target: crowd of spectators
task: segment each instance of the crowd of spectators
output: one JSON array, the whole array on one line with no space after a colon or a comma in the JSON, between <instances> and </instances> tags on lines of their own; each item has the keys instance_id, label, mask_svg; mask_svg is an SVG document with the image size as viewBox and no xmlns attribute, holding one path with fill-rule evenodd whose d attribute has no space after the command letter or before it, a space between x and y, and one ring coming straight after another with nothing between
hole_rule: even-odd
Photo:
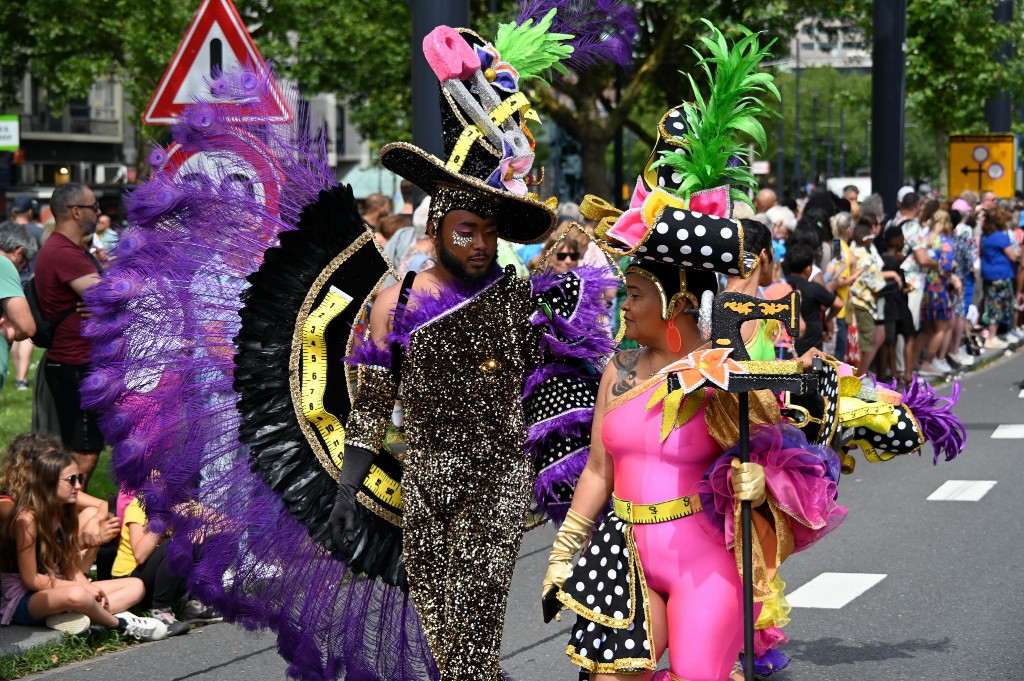
<instances>
[{"instance_id":1,"label":"crowd of spectators","mask_svg":"<svg viewBox=\"0 0 1024 681\"><path fill-rule=\"evenodd\" d=\"M23 197L14 202L9 220L0 224L0 386L7 377L9 356L17 390L29 390L29 366L38 332L46 330L50 338L37 371L32 433L15 436L4 452L0 466L0 624L47 626L68 633L83 633L91 627L107 627L141 640L156 640L190 631L190 622L219 620L219 615L188 595L185 578L168 570L162 549L169 536L149 531L142 499L102 500L85 492L104 444L95 413L81 408L78 389L89 368L89 347L79 328L87 314L82 293L97 281L117 242L118 234L109 216L103 215L93 192L83 184L69 183L55 188L49 203L50 218L44 226L36 222L38 203ZM27 291L33 292L36 309L32 309ZM152 616L133 615L132 609Z\"/></svg>"},{"instance_id":2,"label":"crowd of spectators","mask_svg":"<svg viewBox=\"0 0 1024 681\"><path fill-rule=\"evenodd\" d=\"M963 192L960 197L922 196L909 186L898 191L898 211L885 217L881 196L874 194L861 200L857 188L850 185L841 197L826 191L813 192L805 201L779 205L773 191L764 189L755 197L755 218L771 230L778 267L770 297L776 297L789 286L802 292L801 330L795 339L779 338L779 352L800 354L815 347L857 366L859 374L870 371L881 380L908 384L916 373L929 378L954 374L973 364L983 348L1001 350L1024 338L1024 270L1018 267L1024 232L1010 202L997 200L993 192Z\"/></svg>"}]
</instances>

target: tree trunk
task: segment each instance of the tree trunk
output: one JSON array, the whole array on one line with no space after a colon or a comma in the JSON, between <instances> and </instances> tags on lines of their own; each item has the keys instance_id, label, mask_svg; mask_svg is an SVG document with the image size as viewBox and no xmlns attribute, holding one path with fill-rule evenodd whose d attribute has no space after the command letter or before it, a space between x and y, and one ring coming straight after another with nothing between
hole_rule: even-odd
<instances>
[{"instance_id":1,"label":"tree trunk","mask_svg":"<svg viewBox=\"0 0 1024 681\"><path fill-rule=\"evenodd\" d=\"M611 187L609 167L607 162L606 151L611 141L610 137L606 136L600 128L585 127L578 138L581 149L582 173L582 183L584 193L596 195L615 204L615 198L612 193L616 189Z\"/></svg>"}]
</instances>

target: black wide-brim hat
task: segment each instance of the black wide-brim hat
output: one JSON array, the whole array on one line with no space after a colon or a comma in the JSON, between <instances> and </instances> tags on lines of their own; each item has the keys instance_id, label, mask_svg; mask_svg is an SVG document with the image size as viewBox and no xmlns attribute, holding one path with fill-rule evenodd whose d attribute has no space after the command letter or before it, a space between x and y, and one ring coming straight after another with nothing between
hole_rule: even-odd
<instances>
[{"instance_id":1,"label":"black wide-brim hat","mask_svg":"<svg viewBox=\"0 0 1024 681\"><path fill-rule=\"evenodd\" d=\"M473 192L493 205L493 214L499 236L503 239L520 244L543 243L556 225L556 215L549 205L526 196L520 196L503 189L498 189L475 177L447 170L443 161L411 144L399 142L386 145L380 152L380 161L384 167L413 183L428 195L434 196L441 186Z\"/></svg>"},{"instance_id":2,"label":"black wide-brim hat","mask_svg":"<svg viewBox=\"0 0 1024 681\"><path fill-rule=\"evenodd\" d=\"M496 122L493 113L502 106L509 107L501 121L528 136L525 118L532 105L524 94L496 76L493 68L488 68L493 80L461 80L463 76L451 79L454 91L446 86L447 81L438 84L444 159L458 159L453 166L413 145L404 143L389 144L381 150L380 157L383 166L412 182L429 195L435 198L439 188L470 191L491 209L500 238L517 243L543 243L556 224L556 217L552 208L530 196L525 190L521 193L487 183L500 171L509 150L489 139L471 114L460 107L476 105ZM462 40L474 51L489 48L488 43L470 29L450 29L445 39ZM479 205L481 201L469 201L466 209L472 211L471 204ZM424 41L425 51L432 38L428 36ZM485 105L482 98L485 94L492 103ZM500 101L502 105L492 109L493 101ZM492 62L491 66L501 69L508 65L499 66ZM473 139L468 145L460 145L467 139ZM449 209L459 208L457 200ZM481 92L482 87L489 88L490 92ZM474 131L479 134L465 136Z\"/></svg>"}]
</instances>

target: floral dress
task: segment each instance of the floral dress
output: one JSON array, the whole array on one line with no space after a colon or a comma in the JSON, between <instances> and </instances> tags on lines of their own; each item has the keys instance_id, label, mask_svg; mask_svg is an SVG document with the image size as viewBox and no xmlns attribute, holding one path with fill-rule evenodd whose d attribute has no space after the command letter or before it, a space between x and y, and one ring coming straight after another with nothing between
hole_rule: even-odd
<instances>
[{"instance_id":1,"label":"floral dress","mask_svg":"<svg viewBox=\"0 0 1024 681\"><path fill-rule=\"evenodd\" d=\"M926 275L925 288L922 307L922 320L927 321L945 321L953 319L953 303L949 289L950 281L954 265L954 244L952 239L948 236L940 234L931 236L929 244L932 256L938 264L936 268L928 270Z\"/></svg>"}]
</instances>

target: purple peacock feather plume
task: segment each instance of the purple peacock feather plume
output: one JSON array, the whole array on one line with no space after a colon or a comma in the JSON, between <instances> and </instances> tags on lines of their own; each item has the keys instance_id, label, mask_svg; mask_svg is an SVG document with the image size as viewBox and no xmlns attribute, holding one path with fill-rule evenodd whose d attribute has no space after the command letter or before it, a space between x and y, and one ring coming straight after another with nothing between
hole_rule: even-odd
<instances>
[{"instance_id":1,"label":"purple peacock feather plume","mask_svg":"<svg viewBox=\"0 0 1024 681\"><path fill-rule=\"evenodd\" d=\"M153 176L126 199L132 225L121 238L110 268L85 297L93 315L83 327L93 346L93 370L83 386L83 404L103 411L102 426L114 449L114 471L121 486L141 495L154 531L173 530L167 556L174 569L189 576L190 591L243 627L274 629L291 677L318 681L333 678L407 680L438 677L409 595L378 580L361 579L312 539L307 528L289 513L280 497L253 467L249 450L239 442L240 419L234 387L234 339L240 328L240 296L281 233L296 228L302 209L335 184L322 135L312 133L307 112L293 93L294 126L229 123L222 105L201 103L188 108L173 137L190 156L152 148ZM223 75L210 85L223 97L234 97L256 113L266 100L271 73L244 71Z\"/></svg>"},{"instance_id":2,"label":"purple peacock feather plume","mask_svg":"<svg viewBox=\"0 0 1024 681\"><path fill-rule=\"evenodd\" d=\"M552 9L557 10L549 32L575 36L568 43L573 49L572 56L565 62L567 66L578 72L603 63L610 62L627 69L632 63L632 43L638 31L633 4L620 0L521 0L519 4L520 11L515 23L520 24L530 20L539 21Z\"/></svg>"},{"instance_id":3,"label":"purple peacock feather plume","mask_svg":"<svg viewBox=\"0 0 1024 681\"><path fill-rule=\"evenodd\" d=\"M953 382L951 396L939 396L928 382L918 378L903 391L903 402L910 410L920 425L923 436L933 444L933 463L937 463L941 455L947 461L953 460L964 449L967 439L966 428L953 411L961 392L961 383L957 381Z\"/></svg>"}]
</instances>

